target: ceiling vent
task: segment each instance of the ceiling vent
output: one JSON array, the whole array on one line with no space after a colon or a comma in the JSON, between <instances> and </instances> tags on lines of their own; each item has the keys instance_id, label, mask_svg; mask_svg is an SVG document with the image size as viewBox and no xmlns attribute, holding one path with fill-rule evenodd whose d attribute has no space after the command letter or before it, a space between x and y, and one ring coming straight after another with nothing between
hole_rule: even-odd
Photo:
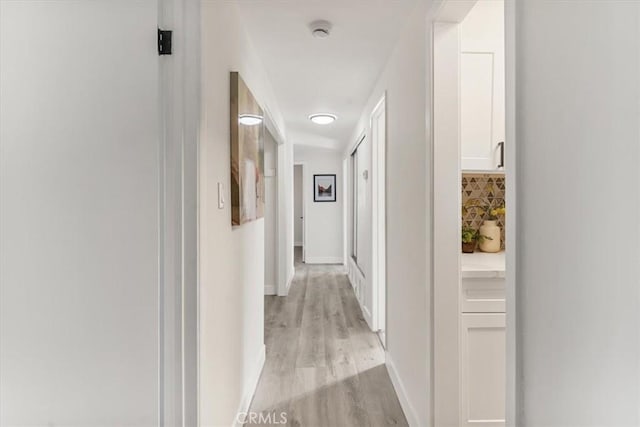
<instances>
[{"instance_id":1,"label":"ceiling vent","mask_svg":"<svg viewBox=\"0 0 640 427\"><path fill-rule=\"evenodd\" d=\"M319 20L311 23L309 27L310 27L312 35L316 38L325 38L329 37L332 26L331 23L325 20Z\"/></svg>"}]
</instances>

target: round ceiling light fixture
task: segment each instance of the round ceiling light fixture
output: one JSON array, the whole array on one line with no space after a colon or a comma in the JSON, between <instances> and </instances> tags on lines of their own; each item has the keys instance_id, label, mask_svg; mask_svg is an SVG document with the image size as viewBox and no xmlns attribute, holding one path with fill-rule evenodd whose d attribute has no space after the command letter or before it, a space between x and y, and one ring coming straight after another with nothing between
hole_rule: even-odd
<instances>
[{"instance_id":1,"label":"round ceiling light fixture","mask_svg":"<svg viewBox=\"0 0 640 427\"><path fill-rule=\"evenodd\" d=\"M337 118L337 116L333 114L323 113L316 113L318 114L313 114L309 116L309 119L313 122L320 125L327 125L333 123Z\"/></svg>"},{"instance_id":2,"label":"round ceiling light fixture","mask_svg":"<svg viewBox=\"0 0 640 427\"><path fill-rule=\"evenodd\" d=\"M251 114L242 114L240 115L239 116L239 123L243 125L252 126L258 125L258 124L262 123L263 119L262 116Z\"/></svg>"},{"instance_id":3,"label":"round ceiling light fixture","mask_svg":"<svg viewBox=\"0 0 640 427\"><path fill-rule=\"evenodd\" d=\"M313 37L323 39L329 37L331 32L332 24L325 20L316 20L309 25Z\"/></svg>"}]
</instances>

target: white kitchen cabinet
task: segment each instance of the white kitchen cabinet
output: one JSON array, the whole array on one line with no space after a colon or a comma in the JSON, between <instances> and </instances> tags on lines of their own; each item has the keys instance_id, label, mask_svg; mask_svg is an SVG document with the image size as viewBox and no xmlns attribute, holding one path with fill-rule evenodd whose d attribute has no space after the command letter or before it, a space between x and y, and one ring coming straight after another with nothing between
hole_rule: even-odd
<instances>
[{"instance_id":1,"label":"white kitchen cabinet","mask_svg":"<svg viewBox=\"0 0 640 427\"><path fill-rule=\"evenodd\" d=\"M475 253L462 256L460 339L459 356L461 385L460 396L460 426L504 427L505 423L506 356L505 279L505 260L504 253L492 254Z\"/></svg>"},{"instance_id":2,"label":"white kitchen cabinet","mask_svg":"<svg viewBox=\"0 0 640 427\"><path fill-rule=\"evenodd\" d=\"M496 81L495 62L495 56L493 52L461 52L461 112L460 125L462 165L462 170L495 170L503 167L504 115L504 98L499 96L497 86L502 83Z\"/></svg>"},{"instance_id":3,"label":"white kitchen cabinet","mask_svg":"<svg viewBox=\"0 0 640 427\"><path fill-rule=\"evenodd\" d=\"M460 418L462 426L502 427L505 425L505 386L506 382L505 361L506 329L505 313L463 313L461 321L461 352L460 356L461 372L461 399Z\"/></svg>"},{"instance_id":4,"label":"white kitchen cabinet","mask_svg":"<svg viewBox=\"0 0 640 427\"><path fill-rule=\"evenodd\" d=\"M504 166L505 116L505 76L503 14L501 2L478 2L461 25L460 80L460 131L462 170L490 171L501 170Z\"/></svg>"}]
</instances>

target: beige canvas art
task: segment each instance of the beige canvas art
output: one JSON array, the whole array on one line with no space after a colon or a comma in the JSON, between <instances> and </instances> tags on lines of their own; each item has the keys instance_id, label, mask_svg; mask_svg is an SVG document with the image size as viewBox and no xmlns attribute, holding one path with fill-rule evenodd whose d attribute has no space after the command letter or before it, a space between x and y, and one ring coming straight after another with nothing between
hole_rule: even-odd
<instances>
[{"instance_id":1,"label":"beige canvas art","mask_svg":"<svg viewBox=\"0 0 640 427\"><path fill-rule=\"evenodd\" d=\"M250 90L237 72L231 72L231 80L231 190L232 226L238 226L263 217L265 196L264 181L264 125L263 112Z\"/></svg>"}]
</instances>

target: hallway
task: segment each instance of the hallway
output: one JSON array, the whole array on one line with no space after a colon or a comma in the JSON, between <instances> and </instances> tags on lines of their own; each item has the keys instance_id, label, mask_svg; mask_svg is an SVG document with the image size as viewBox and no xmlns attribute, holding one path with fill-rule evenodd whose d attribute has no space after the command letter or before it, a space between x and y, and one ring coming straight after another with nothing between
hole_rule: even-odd
<instances>
[{"instance_id":1,"label":"hallway","mask_svg":"<svg viewBox=\"0 0 640 427\"><path fill-rule=\"evenodd\" d=\"M334 426L338 427L408 425L384 364L384 352L375 334L371 332L362 316L359 305L341 265L306 265L299 262L301 254L296 250L296 272L288 297L265 296L265 327L266 361L251 407L251 412L261 412L263 416L278 421L281 413L286 413L287 425L298 426Z\"/></svg>"}]
</instances>

